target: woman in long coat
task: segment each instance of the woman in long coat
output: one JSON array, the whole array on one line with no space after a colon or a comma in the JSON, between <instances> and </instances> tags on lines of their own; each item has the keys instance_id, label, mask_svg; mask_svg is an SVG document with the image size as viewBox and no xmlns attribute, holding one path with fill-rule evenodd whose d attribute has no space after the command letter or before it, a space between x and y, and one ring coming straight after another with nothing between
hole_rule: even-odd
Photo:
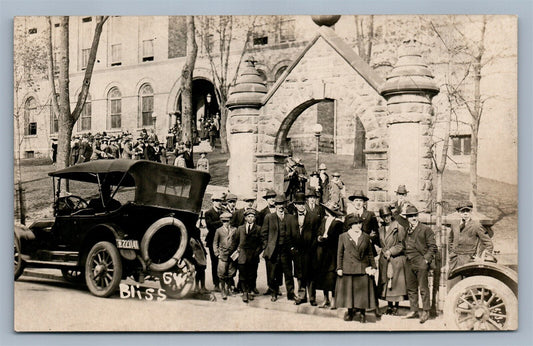
<instances>
[{"instance_id":1,"label":"woman in long coat","mask_svg":"<svg viewBox=\"0 0 533 346\"><path fill-rule=\"evenodd\" d=\"M316 254L317 264L315 282L315 288L323 290L324 294L325 300L318 308L324 308L329 307L335 310L335 294L337 259L337 254L338 240L340 235L343 231L342 213L340 213L338 205L326 205L322 204L326 213L326 217L322 220L318 230L318 238Z\"/></svg>"},{"instance_id":2,"label":"woman in long coat","mask_svg":"<svg viewBox=\"0 0 533 346\"><path fill-rule=\"evenodd\" d=\"M380 293L380 298L388 302L386 314L397 315L399 302L407 299L407 292L405 271L406 259L403 242L405 238L405 229L399 225L397 221L392 221L392 214L389 207L382 207L379 211L380 216L383 221L379 229L380 242L382 246L381 253L379 259L379 266L378 289Z\"/></svg>"},{"instance_id":3,"label":"woman in long coat","mask_svg":"<svg viewBox=\"0 0 533 346\"><path fill-rule=\"evenodd\" d=\"M360 317L359 322L366 323L365 310L373 310L377 308L372 275L373 277L376 273L376 266L372 251L372 243L369 236L361 230L362 219L356 215L347 215L344 226L348 230L340 235L337 254L337 275L338 275L335 294L337 307L346 307L348 310L344 317L345 322L353 320L356 311L360 311Z\"/></svg>"}]
</instances>

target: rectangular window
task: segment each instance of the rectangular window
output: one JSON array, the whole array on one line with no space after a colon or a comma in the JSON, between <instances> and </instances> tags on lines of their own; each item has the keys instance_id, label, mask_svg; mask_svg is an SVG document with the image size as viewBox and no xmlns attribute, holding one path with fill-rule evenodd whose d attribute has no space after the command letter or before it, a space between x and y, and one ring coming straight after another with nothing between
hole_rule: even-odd
<instances>
[{"instance_id":1,"label":"rectangular window","mask_svg":"<svg viewBox=\"0 0 533 346\"><path fill-rule=\"evenodd\" d=\"M82 49L82 54L81 59L82 57L81 66L82 70L86 69L88 63L90 51L90 48L86 48L88 49Z\"/></svg>"},{"instance_id":2,"label":"rectangular window","mask_svg":"<svg viewBox=\"0 0 533 346\"><path fill-rule=\"evenodd\" d=\"M452 154L455 155L470 155L471 153L471 135L458 135L454 136L451 136L452 144Z\"/></svg>"},{"instance_id":3,"label":"rectangular window","mask_svg":"<svg viewBox=\"0 0 533 346\"><path fill-rule=\"evenodd\" d=\"M151 40L144 40L143 43L143 62L148 61L153 61L154 59L153 39L149 39Z\"/></svg>"},{"instance_id":4,"label":"rectangular window","mask_svg":"<svg viewBox=\"0 0 533 346\"><path fill-rule=\"evenodd\" d=\"M265 24L261 24L263 25L259 25L254 28L253 37L253 44L256 45L267 45L268 43L268 26Z\"/></svg>"},{"instance_id":5,"label":"rectangular window","mask_svg":"<svg viewBox=\"0 0 533 346\"><path fill-rule=\"evenodd\" d=\"M111 45L111 66L120 66L121 64L121 44L113 44L115 45Z\"/></svg>"},{"instance_id":6,"label":"rectangular window","mask_svg":"<svg viewBox=\"0 0 533 346\"><path fill-rule=\"evenodd\" d=\"M142 126L153 126L153 96L143 96L142 99Z\"/></svg>"},{"instance_id":7,"label":"rectangular window","mask_svg":"<svg viewBox=\"0 0 533 346\"><path fill-rule=\"evenodd\" d=\"M84 17L82 20L83 23L91 22L92 21L92 17Z\"/></svg>"},{"instance_id":8,"label":"rectangular window","mask_svg":"<svg viewBox=\"0 0 533 346\"><path fill-rule=\"evenodd\" d=\"M32 29L28 29L30 30L28 31L30 35L33 34L37 34L37 28L30 28Z\"/></svg>"},{"instance_id":9,"label":"rectangular window","mask_svg":"<svg viewBox=\"0 0 533 346\"><path fill-rule=\"evenodd\" d=\"M116 100L112 100L110 101L111 107L111 128L120 128L121 126L121 101L122 100L118 99Z\"/></svg>"},{"instance_id":10,"label":"rectangular window","mask_svg":"<svg viewBox=\"0 0 533 346\"><path fill-rule=\"evenodd\" d=\"M81 113L80 118L81 119L80 124L79 131L87 131L91 130L91 102L86 102Z\"/></svg>"},{"instance_id":11,"label":"rectangular window","mask_svg":"<svg viewBox=\"0 0 533 346\"><path fill-rule=\"evenodd\" d=\"M58 117L54 116L53 111L51 111L51 117L50 132L53 133L58 133L59 128L58 123Z\"/></svg>"},{"instance_id":12,"label":"rectangular window","mask_svg":"<svg viewBox=\"0 0 533 346\"><path fill-rule=\"evenodd\" d=\"M280 43L288 42L290 41L294 41L295 39L295 22L294 18L289 20L281 20L280 25Z\"/></svg>"},{"instance_id":13,"label":"rectangular window","mask_svg":"<svg viewBox=\"0 0 533 346\"><path fill-rule=\"evenodd\" d=\"M34 158L35 156L34 151L25 151L25 158Z\"/></svg>"},{"instance_id":14,"label":"rectangular window","mask_svg":"<svg viewBox=\"0 0 533 346\"><path fill-rule=\"evenodd\" d=\"M37 135L37 123L35 122L30 122L27 127L26 131L26 135Z\"/></svg>"}]
</instances>

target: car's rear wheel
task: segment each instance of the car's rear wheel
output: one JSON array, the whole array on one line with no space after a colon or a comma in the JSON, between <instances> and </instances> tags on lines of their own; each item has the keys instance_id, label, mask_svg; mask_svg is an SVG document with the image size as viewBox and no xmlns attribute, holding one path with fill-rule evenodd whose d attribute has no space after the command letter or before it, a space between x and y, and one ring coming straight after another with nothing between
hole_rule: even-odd
<instances>
[{"instance_id":1,"label":"car's rear wheel","mask_svg":"<svg viewBox=\"0 0 533 346\"><path fill-rule=\"evenodd\" d=\"M106 241L102 241L95 244L91 249L87 257L85 268L85 278L87 286L92 294L99 297L108 297L116 291L120 283L122 276L122 263L118 249L111 243Z\"/></svg>"},{"instance_id":2,"label":"car's rear wheel","mask_svg":"<svg viewBox=\"0 0 533 346\"><path fill-rule=\"evenodd\" d=\"M81 283L83 282L85 278L84 271L81 269L62 268L61 271L64 279L69 282L76 283Z\"/></svg>"},{"instance_id":3,"label":"car's rear wheel","mask_svg":"<svg viewBox=\"0 0 533 346\"><path fill-rule=\"evenodd\" d=\"M24 264L22 260L21 253L20 241L16 235L15 234L14 241L14 279L17 280L22 274L24 270Z\"/></svg>"},{"instance_id":4,"label":"car's rear wheel","mask_svg":"<svg viewBox=\"0 0 533 346\"><path fill-rule=\"evenodd\" d=\"M451 289L446 298L444 309L445 324L450 328L461 330L513 330L517 329L518 302L517 298L511 289L504 283L494 278L486 276L472 276L462 280Z\"/></svg>"},{"instance_id":5,"label":"car's rear wheel","mask_svg":"<svg viewBox=\"0 0 533 346\"><path fill-rule=\"evenodd\" d=\"M195 275L195 268L193 264L186 259L183 259L179 265L163 273L160 282L161 288L163 288L168 296L175 299L180 299L185 297L192 289L194 285Z\"/></svg>"}]
</instances>

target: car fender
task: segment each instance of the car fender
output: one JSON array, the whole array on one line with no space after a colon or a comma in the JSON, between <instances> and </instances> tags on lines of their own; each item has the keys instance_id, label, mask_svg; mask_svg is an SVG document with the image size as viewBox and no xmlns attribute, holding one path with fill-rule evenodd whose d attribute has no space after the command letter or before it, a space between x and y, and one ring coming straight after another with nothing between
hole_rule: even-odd
<instances>
[{"instance_id":1,"label":"car fender","mask_svg":"<svg viewBox=\"0 0 533 346\"><path fill-rule=\"evenodd\" d=\"M514 294L518 296L518 273L510 268L496 263L488 262L470 262L454 269L449 275L449 280L461 276L466 277L482 275L492 277L503 282L512 290Z\"/></svg>"}]
</instances>

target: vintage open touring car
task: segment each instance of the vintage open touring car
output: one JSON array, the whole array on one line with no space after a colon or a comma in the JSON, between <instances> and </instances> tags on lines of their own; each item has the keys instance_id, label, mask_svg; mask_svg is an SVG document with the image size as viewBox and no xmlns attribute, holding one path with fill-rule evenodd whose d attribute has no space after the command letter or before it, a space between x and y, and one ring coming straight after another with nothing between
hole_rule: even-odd
<instances>
[{"instance_id":1,"label":"vintage open touring car","mask_svg":"<svg viewBox=\"0 0 533 346\"><path fill-rule=\"evenodd\" d=\"M205 250L200 240L200 232L196 225L210 175L205 172L155 163L150 161L117 159L93 161L76 165L50 173L54 189L54 219L39 220L27 228L15 227L15 280L21 275L25 267L40 267L61 269L64 277L69 280L84 280L91 293L100 297L107 297L116 292L122 279L130 277L139 282L149 279L159 281L168 296L179 299L189 292L194 284L195 265L205 265ZM64 193L66 184L76 194ZM93 197L90 201L81 196Z\"/></svg>"}]
</instances>

